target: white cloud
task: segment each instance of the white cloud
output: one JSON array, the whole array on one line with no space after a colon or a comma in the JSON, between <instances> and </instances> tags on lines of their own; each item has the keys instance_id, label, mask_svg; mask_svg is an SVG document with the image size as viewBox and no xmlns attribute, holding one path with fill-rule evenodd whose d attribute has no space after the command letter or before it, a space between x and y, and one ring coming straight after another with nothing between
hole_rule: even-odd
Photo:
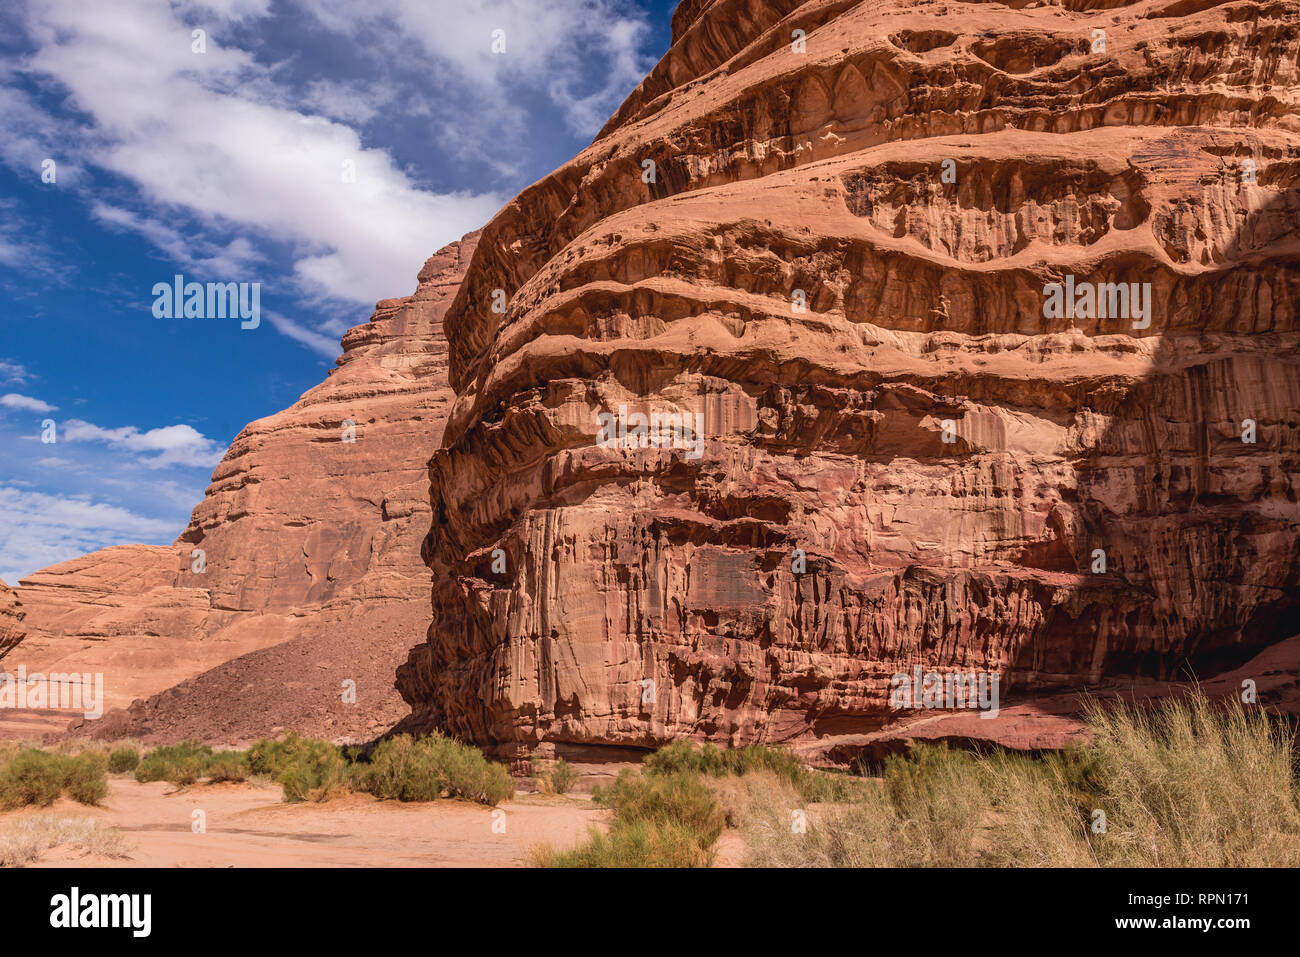
<instances>
[{"instance_id":1,"label":"white cloud","mask_svg":"<svg viewBox=\"0 0 1300 957\"><path fill-rule=\"evenodd\" d=\"M300 5L325 27L344 36L354 36L363 28L382 45L392 47L409 40L457 79L473 84L477 113L510 111L510 102L519 89L543 90L564 113L567 125L578 135L592 136L654 63L641 52L648 30L644 12L630 4L609 0L480 0L474 4L456 0L369 0L361 5L352 0L299 0ZM493 33L504 30L505 53L493 52ZM463 115L464 123L474 123L476 117Z\"/></svg>"},{"instance_id":2,"label":"white cloud","mask_svg":"<svg viewBox=\"0 0 1300 957\"><path fill-rule=\"evenodd\" d=\"M0 382L20 385L26 382L29 376L27 369L20 363L3 360L0 360Z\"/></svg>"},{"instance_id":3,"label":"white cloud","mask_svg":"<svg viewBox=\"0 0 1300 957\"><path fill-rule=\"evenodd\" d=\"M279 332L301 343L325 358L333 360L341 353L341 347L339 338L315 332L274 311L265 310L264 315Z\"/></svg>"},{"instance_id":4,"label":"white cloud","mask_svg":"<svg viewBox=\"0 0 1300 957\"><path fill-rule=\"evenodd\" d=\"M46 0L29 8L28 34L38 47L24 65L31 71L57 81L91 122L77 136L79 149L101 166L132 181L155 212L148 217L115 211L108 203L96 206L96 216L142 233L172 257L193 262L216 254L201 247L182 259L177 245L186 243L185 234L165 221L169 212L196 216L214 232L224 231L290 244L300 251L294 274L307 294L367 304L413 287L415 274L430 252L485 222L501 204L501 197L461 191L435 193L418 188L383 149L367 148L354 130L343 124L281 105L269 70L244 51L222 45L222 31L210 30L206 54L191 53L190 30L165 0L119 0L114 4L87 5L81 0ZM266 11L257 3L204 3L229 15L251 16ZM356 182L343 182L344 161L353 163Z\"/></svg>"},{"instance_id":5,"label":"white cloud","mask_svg":"<svg viewBox=\"0 0 1300 957\"><path fill-rule=\"evenodd\" d=\"M92 203L91 214L97 219L109 226L135 232L143 236L174 261L216 281L243 274L250 265L265 260L245 237L236 237L224 246L198 238L184 235L178 230L160 221L97 200Z\"/></svg>"},{"instance_id":6,"label":"white cloud","mask_svg":"<svg viewBox=\"0 0 1300 957\"><path fill-rule=\"evenodd\" d=\"M437 153L494 175L515 177L538 123L550 123L547 102L570 129L591 136L648 69L646 13L629 0L366 0L284 0L273 12L271 0L115 0L110 4L87 4L82 0L40 0L6 14L32 51L0 67L0 158L24 176L37 177L44 156L59 161L59 188L80 189L100 223L141 235L170 260L206 281L262 281L266 292L288 293L310 307L311 320L280 318L274 328L322 356L336 355L335 330L346 310L411 291L418 269L430 253L491 219L506 197L422 182L388 150L364 140L354 127L398 140L425 137ZM369 68L365 77L322 69L292 46L280 62L269 62L288 9L308 32L330 31ZM46 257L27 236L0 228L0 265L33 269ZM207 30L207 53L191 52L191 30L198 25ZM277 288L272 265L287 255L294 265ZM492 30L506 30L506 54L492 54ZM106 170L130 184L123 189L85 166ZM345 161L355 172L355 182L343 182ZM66 104L51 112L51 94Z\"/></svg>"},{"instance_id":7,"label":"white cloud","mask_svg":"<svg viewBox=\"0 0 1300 957\"><path fill-rule=\"evenodd\" d=\"M13 200L0 197L0 265L29 274L40 273L45 278L58 278L59 272L53 262L53 253L41 235L42 231L40 224L34 224L18 213L18 204ZM0 130L3 126L4 115L0 110ZM4 140L5 136L0 136L0 143ZM0 155L4 149L0 147Z\"/></svg>"},{"instance_id":8,"label":"white cloud","mask_svg":"<svg viewBox=\"0 0 1300 957\"><path fill-rule=\"evenodd\" d=\"M89 497L58 496L16 488L11 485L0 485L0 512L6 519L0 526L0 578L11 585L36 570L111 545L173 539L180 531L175 522L142 516L121 507L94 501Z\"/></svg>"},{"instance_id":9,"label":"white cloud","mask_svg":"<svg viewBox=\"0 0 1300 957\"><path fill-rule=\"evenodd\" d=\"M396 95L394 90L381 84L372 84L364 89L358 88L333 80L315 80L309 83L300 105L320 114L348 124L364 125L379 115L381 107L389 105Z\"/></svg>"},{"instance_id":10,"label":"white cloud","mask_svg":"<svg viewBox=\"0 0 1300 957\"><path fill-rule=\"evenodd\" d=\"M38 413L46 413L54 411L57 407L35 398L14 393L8 393L0 397L0 405L7 408Z\"/></svg>"},{"instance_id":11,"label":"white cloud","mask_svg":"<svg viewBox=\"0 0 1300 957\"><path fill-rule=\"evenodd\" d=\"M143 431L131 425L109 430L76 418L64 423L60 440L68 442L98 441L140 456L140 463L153 469L176 465L211 469L219 462L225 450L224 446L206 437L188 425L174 425Z\"/></svg>"},{"instance_id":12,"label":"white cloud","mask_svg":"<svg viewBox=\"0 0 1300 957\"><path fill-rule=\"evenodd\" d=\"M270 0L183 0L182 5L188 11L200 14L213 14L227 21L234 21L265 16L270 11Z\"/></svg>"}]
</instances>

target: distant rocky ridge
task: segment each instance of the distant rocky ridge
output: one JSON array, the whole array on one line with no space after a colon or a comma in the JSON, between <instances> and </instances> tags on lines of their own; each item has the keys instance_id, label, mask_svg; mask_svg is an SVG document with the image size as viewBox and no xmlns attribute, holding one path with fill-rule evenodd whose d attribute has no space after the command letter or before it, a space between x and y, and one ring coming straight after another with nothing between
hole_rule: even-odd
<instances>
[{"instance_id":1,"label":"distant rocky ridge","mask_svg":"<svg viewBox=\"0 0 1300 957\"><path fill-rule=\"evenodd\" d=\"M233 442L186 529L173 547L131 546L109 548L43 570L20 582L30 635L6 660L22 660L30 670L102 670L109 706L119 708L187 681L166 696L170 706L161 712L143 700L130 716L107 717L97 729L167 737L173 724L198 713L206 716L181 736L256 737L279 725L336 738L369 738L387 729L407 711L392 687L392 672L428 622L428 573L420 559L420 545L430 523L425 460L438 443L451 402L441 319L477 241L474 233L436 253L423 267L413 296L379 302L370 321L347 332L336 369L291 408L248 425ZM289 643L298 653L256 657L254 653ZM356 683L356 704L343 702L344 680ZM219 674L206 681L201 673L219 666ZM220 694L205 691L216 680Z\"/></svg>"},{"instance_id":2,"label":"distant rocky ridge","mask_svg":"<svg viewBox=\"0 0 1300 957\"><path fill-rule=\"evenodd\" d=\"M487 227L446 320L456 405L431 468L434 526L426 549L434 579L432 629L397 678L416 725L438 726L514 760L538 749L573 756L654 747L678 737L833 745L911 721L888 705L892 675L911 670L1001 674L1008 703L1128 676L1148 682L1230 670L1300 630L1300 332L1300 6L1271 2L995 3L821 0L687 0L674 15L672 48L586 151L515 198ZM704 415L705 452L597 443L599 415ZM1151 312L1050 309L1048 287L1136 283Z\"/></svg>"}]
</instances>

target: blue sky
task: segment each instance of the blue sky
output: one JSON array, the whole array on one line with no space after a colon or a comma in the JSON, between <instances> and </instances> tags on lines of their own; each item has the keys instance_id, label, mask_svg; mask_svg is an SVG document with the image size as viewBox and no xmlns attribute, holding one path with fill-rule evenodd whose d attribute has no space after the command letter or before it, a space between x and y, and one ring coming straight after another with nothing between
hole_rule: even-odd
<instances>
[{"instance_id":1,"label":"blue sky","mask_svg":"<svg viewBox=\"0 0 1300 957\"><path fill-rule=\"evenodd\" d=\"M37 569L113 543L170 543L185 525L225 448L245 423L289 406L332 367L342 331L366 320L376 299L410 294L420 265L437 248L486 222L511 196L579 152L667 47L673 0L16 0L0 9L0 578L11 583ZM196 282L261 282L262 325L242 331L238 319L170 320L153 317L153 285L179 273ZM41 442L45 420L56 422L55 443ZM492 52L495 30L504 30L505 53Z\"/></svg>"}]
</instances>

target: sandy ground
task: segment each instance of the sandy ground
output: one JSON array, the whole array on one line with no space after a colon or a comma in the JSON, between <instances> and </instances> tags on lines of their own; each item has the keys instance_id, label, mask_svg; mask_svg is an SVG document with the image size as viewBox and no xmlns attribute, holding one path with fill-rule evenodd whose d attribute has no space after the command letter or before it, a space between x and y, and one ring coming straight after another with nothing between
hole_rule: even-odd
<instances>
[{"instance_id":1,"label":"sandy ground","mask_svg":"<svg viewBox=\"0 0 1300 957\"><path fill-rule=\"evenodd\" d=\"M545 841L564 848L580 842L590 826L607 821L607 812L592 805L588 795L549 797L522 794L502 806L505 833L495 833L493 809L456 800L409 805L350 793L320 804L283 805L279 786L252 783L199 785L180 790L164 782L141 784L126 776L110 776L110 794L100 807L90 808L62 798L52 808L0 813L0 831L23 816L36 813L95 819L122 831L133 846L130 859L122 860L87 855L63 846L44 852L34 866L153 867L384 867L502 867L527 866L530 847ZM206 833L192 831L193 811L204 811Z\"/></svg>"},{"instance_id":2,"label":"sandy ground","mask_svg":"<svg viewBox=\"0 0 1300 957\"><path fill-rule=\"evenodd\" d=\"M80 712L51 709L26 709L0 708L0 739L10 739L29 742L39 742L48 734L56 734L66 731L71 722L83 716Z\"/></svg>"}]
</instances>

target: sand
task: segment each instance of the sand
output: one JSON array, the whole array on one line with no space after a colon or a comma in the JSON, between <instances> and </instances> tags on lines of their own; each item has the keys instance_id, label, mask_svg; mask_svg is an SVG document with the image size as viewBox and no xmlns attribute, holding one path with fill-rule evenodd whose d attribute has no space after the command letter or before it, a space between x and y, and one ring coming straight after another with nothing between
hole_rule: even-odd
<instances>
[{"instance_id":1,"label":"sand","mask_svg":"<svg viewBox=\"0 0 1300 957\"><path fill-rule=\"evenodd\" d=\"M0 813L0 832L25 815L45 814L94 819L121 830L133 846L128 859L112 859L61 846L44 852L34 866L151 867L527 867L530 848L543 841L566 847L581 841L590 826L606 822L609 813L593 805L588 794L558 796L523 794L502 805L504 833L493 832L494 810L477 804L449 800L420 804L380 801L368 795L345 794L320 804L283 804L279 786L256 783L197 785L182 789L163 782L141 784L127 776L110 776L110 793L100 807L88 807L62 798L51 808ZM206 833L192 831L193 811L204 811Z\"/></svg>"}]
</instances>

